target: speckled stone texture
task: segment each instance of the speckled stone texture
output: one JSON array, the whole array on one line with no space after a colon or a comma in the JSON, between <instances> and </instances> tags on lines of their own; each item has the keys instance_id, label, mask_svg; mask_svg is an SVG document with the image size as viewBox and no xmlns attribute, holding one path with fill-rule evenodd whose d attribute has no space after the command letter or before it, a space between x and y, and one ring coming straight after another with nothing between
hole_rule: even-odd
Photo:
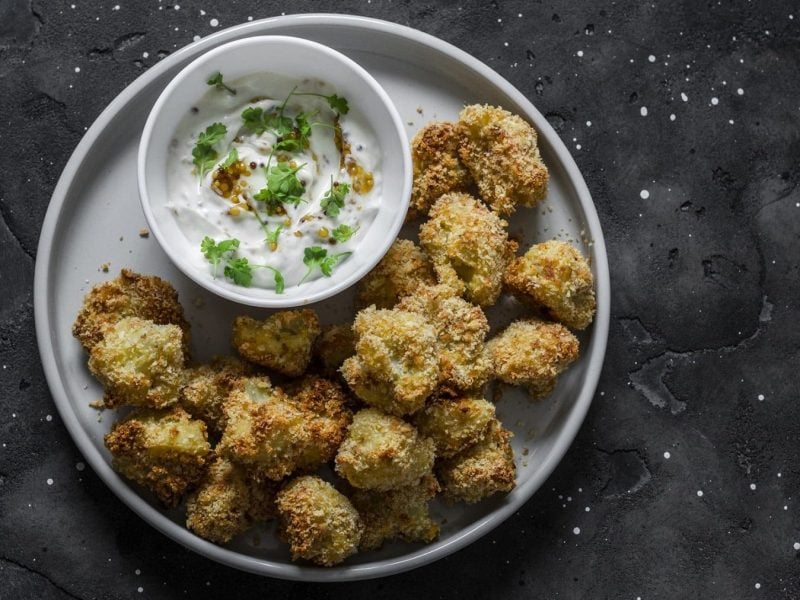
<instances>
[{"instance_id":1,"label":"speckled stone texture","mask_svg":"<svg viewBox=\"0 0 800 600\"><path fill-rule=\"evenodd\" d=\"M682 2L592 1L436 3L406 0L261 2L161 1L0 0L0 290L0 598L224 598L348 598L615 598L800 598L800 409L797 386L800 363L800 134L800 6L795 2ZM284 582L243 574L194 555L150 528L114 497L83 462L58 417L43 377L35 342L32 303L32 276L39 229L57 178L84 131L108 102L148 67L194 38L254 18L306 11L341 11L388 19L435 34L487 62L532 99L573 152L596 202L608 244L613 290L610 344L597 396L577 440L550 480L518 514L471 547L423 569L384 580L329 586Z\"/></svg>"}]
</instances>

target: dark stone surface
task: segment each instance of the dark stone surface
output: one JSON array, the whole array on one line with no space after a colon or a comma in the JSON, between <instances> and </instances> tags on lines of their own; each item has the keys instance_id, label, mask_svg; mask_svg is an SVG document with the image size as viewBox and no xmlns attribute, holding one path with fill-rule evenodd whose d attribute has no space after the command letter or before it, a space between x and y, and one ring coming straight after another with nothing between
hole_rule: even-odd
<instances>
[{"instance_id":1,"label":"dark stone surface","mask_svg":"<svg viewBox=\"0 0 800 600\"><path fill-rule=\"evenodd\" d=\"M177 2L73 1L0 0L0 290L0 598L208 598L321 597L342 598L800 598L800 451L800 412L797 385L800 362L800 134L800 9L795 2L650 3L588 1L437 3L417 1ZM87 469L56 414L39 365L32 316L32 272L39 230L57 177L83 132L109 101L153 63L199 36L244 20L307 10L351 12L400 22L444 38L487 62L531 98L571 148L593 194L607 238L614 294L609 349L597 396L575 444L542 490L515 516L473 546L428 567L384 580L328 586L282 582L240 573L194 555L143 524Z\"/></svg>"}]
</instances>

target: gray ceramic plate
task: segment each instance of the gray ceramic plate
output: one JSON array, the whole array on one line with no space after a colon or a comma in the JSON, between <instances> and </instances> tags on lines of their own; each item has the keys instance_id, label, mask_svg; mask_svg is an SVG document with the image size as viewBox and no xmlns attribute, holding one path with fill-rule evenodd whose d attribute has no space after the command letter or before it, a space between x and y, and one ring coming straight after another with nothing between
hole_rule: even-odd
<instances>
[{"instance_id":1,"label":"gray ceramic plate","mask_svg":"<svg viewBox=\"0 0 800 600\"><path fill-rule=\"evenodd\" d=\"M335 15L301 15L252 22L220 32L188 46L157 64L123 91L96 120L74 152L57 184L43 225L35 272L35 313L38 341L47 379L60 415L89 463L114 493L149 523L173 539L206 556L239 569L287 579L337 581L379 577L418 567L451 553L478 539L519 509L543 483L571 444L592 400L604 358L609 320L609 275L602 232L589 192L571 156L550 125L520 92L484 64L443 41L403 26L365 18ZM430 545L388 544L378 552L357 555L338 568L324 569L290 563L288 549L267 531L247 532L223 548L204 541L184 528L182 511L163 511L149 494L120 478L112 469L101 439L113 421L113 413L97 414L88 403L101 397L101 389L88 373L84 353L69 331L85 293L96 283L114 277L122 267L165 277L176 285L192 325L195 357L203 360L215 352L228 352L230 324L236 314L264 315L267 311L244 308L213 297L180 274L153 240L137 235L145 223L137 196L136 155L139 136L151 106L170 79L191 59L218 45L242 37L266 34L292 35L315 40L344 52L370 71L389 93L407 124L409 137L430 119L454 119L464 103L496 103L525 116L539 130L542 155L552 174L547 202L535 210L520 210L510 220L511 233L528 243L555 237L575 241L591 258L597 285L598 312L593 326L581 337L582 356L563 377L551 398L534 405L517 390L505 389L497 410L503 422L513 431L518 470L518 486L511 494L468 507L434 505L434 514L444 520L440 538ZM315 306L326 323L352 317L352 289ZM519 311L517 304L507 298L489 314L494 329L506 325ZM109 264L109 274L100 267Z\"/></svg>"}]
</instances>

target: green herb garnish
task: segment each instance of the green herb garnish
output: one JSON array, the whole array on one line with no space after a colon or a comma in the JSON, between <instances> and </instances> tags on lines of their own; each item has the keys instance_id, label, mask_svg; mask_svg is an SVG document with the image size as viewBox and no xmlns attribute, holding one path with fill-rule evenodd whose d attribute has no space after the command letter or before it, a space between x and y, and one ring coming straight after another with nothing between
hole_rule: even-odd
<instances>
[{"instance_id":1,"label":"green herb garnish","mask_svg":"<svg viewBox=\"0 0 800 600\"><path fill-rule=\"evenodd\" d=\"M271 251L276 251L278 243L278 238L284 226L280 224L273 230L266 229L266 241L268 246Z\"/></svg>"},{"instance_id":2,"label":"green herb garnish","mask_svg":"<svg viewBox=\"0 0 800 600\"><path fill-rule=\"evenodd\" d=\"M232 260L228 261L224 268L224 275L232 280L236 284L245 287L250 287L252 282L252 267L246 257L240 257Z\"/></svg>"},{"instance_id":3,"label":"green herb garnish","mask_svg":"<svg viewBox=\"0 0 800 600\"><path fill-rule=\"evenodd\" d=\"M227 132L227 128L221 123L216 122L208 126L205 131L198 136L196 144L192 151L193 161L197 168L201 179L210 168L213 167L219 155L218 151L212 147L222 139Z\"/></svg>"},{"instance_id":4,"label":"green herb garnish","mask_svg":"<svg viewBox=\"0 0 800 600\"><path fill-rule=\"evenodd\" d=\"M294 127L294 123L291 118L283 116L282 109L278 111L273 110L265 111L261 108L255 107L248 107L243 111L241 115L244 127L249 130L259 135L269 130L279 137L285 136L293 132Z\"/></svg>"},{"instance_id":5,"label":"green herb garnish","mask_svg":"<svg viewBox=\"0 0 800 600\"><path fill-rule=\"evenodd\" d=\"M220 165L224 170L230 167L239 160L238 152L236 148L232 148L229 153L225 160Z\"/></svg>"},{"instance_id":6,"label":"green herb garnish","mask_svg":"<svg viewBox=\"0 0 800 600\"><path fill-rule=\"evenodd\" d=\"M336 94L327 95L316 93L302 92L300 93L293 93L293 95L304 96L314 96L324 98L331 109L341 115L346 115L349 111L349 105L347 99Z\"/></svg>"},{"instance_id":7,"label":"green herb garnish","mask_svg":"<svg viewBox=\"0 0 800 600\"><path fill-rule=\"evenodd\" d=\"M232 280L235 284L245 287L251 287L254 268L266 268L273 272L276 293L282 294L285 288L284 277L280 271L268 265L251 264L246 257L235 257L234 255L240 244L239 239L227 239L218 242L207 236L201 242L201 250L206 258L214 267L213 275L216 279L218 264L224 263L223 275Z\"/></svg>"},{"instance_id":8,"label":"green herb garnish","mask_svg":"<svg viewBox=\"0 0 800 600\"><path fill-rule=\"evenodd\" d=\"M217 242L206 235L201 242L201 251L206 259L211 263L214 268L214 277L216 277L217 268L219 264L228 254L234 252L239 246L241 242L237 239L228 239Z\"/></svg>"},{"instance_id":9,"label":"green herb garnish","mask_svg":"<svg viewBox=\"0 0 800 600\"><path fill-rule=\"evenodd\" d=\"M273 272L273 276L275 285L275 289L277 294L283 294L285 287L285 282L284 278L282 274L279 270L272 267L265 266Z\"/></svg>"},{"instance_id":10,"label":"green herb garnish","mask_svg":"<svg viewBox=\"0 0 800 600\"><path fill-rule=\"evenodd\" d=\"M308 270L299 283L301 283L318 267L324 276L329 277L332 275L332 271L336 264L351 254L353 252L344 252L332 255L328 255L328 251L318 246L314 246L305 248L303 262L308 268Z\"/></svg>"},{"instance_id":11,"label":"green herb garnish","mask_svg":"<svg viewBox=\"0 0 800 600\"><path fill-rule=\"evenodd\" d=\"M333 181L333 177L331 174L331 186L321 199L320 205L326 216L333 218L337 216L344 205L345 198L349 192L350 188L347 183L339 183Z\"/></svg>"},{"instance_id":12,"label":"green herb garnish","mask_svg":"<svg viewBox=\"0 0 800 600\"><path fill-rule=\"evenodd\" d=\"M208 79L206 83L210 86L215 86L219 90L226 90L233 95L236 95L237 91L224 83L223 78L221 72L217 72Z\"/></svg>"},{"instance_id":13,"label":"green herb garnish","mask_svg":"<svg viewBox=\"0 0 800 600\"><path fill-rule=\"evenodd\" d=\"M353 228L346 224L340 224L333 230L331 235L336 241L340 243L344 243L350 239L358 231L359 227Z\"/></svg>"},{"instance_id":14,"label":"green herb garnish","mask_svg":"<svg viewBox=\"0 0 800 600\"><path fill-rule=\"evenodd\" d=\"M296 176L297 172L303 167L305 163L293 168L287 163L280 163L267 170L267 185L252 197L256 200L266 203L268 214L275 214L277 208L285 203L296 205L303 200L302 196L305 192L305 186Z\"/></svg>"}]
</instances>

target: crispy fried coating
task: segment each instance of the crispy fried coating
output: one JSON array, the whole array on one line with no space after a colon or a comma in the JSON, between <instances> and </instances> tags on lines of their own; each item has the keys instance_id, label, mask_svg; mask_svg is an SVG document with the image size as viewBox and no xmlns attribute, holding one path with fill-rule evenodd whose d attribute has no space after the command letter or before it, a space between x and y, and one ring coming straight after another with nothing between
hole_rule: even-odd
<instances>
[{"instance_id":1,"label":"crispy fried coating","mask_svg":"<svg viewBox=\"0 0 800 600\"><path fill-rule=\"evenodd\" d=\"M356 413L335 459L335 470L355 488L383 491L408 485L431 472L434 458L434 445L431 440L420 436L414 426L397 417L391 416L369 407Z\"/></svg>"},{"instance_id":2,"label":"crispy fried coating","mask_svg":"<svg viewBox=\"0 0 800 600\"><path fill-rule=\"evenodd\" d=\"M452 193L443 196L436 202L430 212L430 219L421 226L419 235L421 244L433 263L439 282L446 285L458 294L463 294L470 301L481 306L494 305L501 292L503 271L516 252L517 243L509 240L506 229L507 223L470 195L461 193Z\"/></svg>"},{"instance_id":3,"label":"crispy fried coating","mask_svg":"<svg viewBox=\"0 0 800 600\"><path fill-rule=\"evenodd\" d=\"M396 415L412 414L421 408L427 398L437 387L439 380L439 355L435 329L425 317L419 314L395 309L382 311L371 307L358 312L354 324L356 339L356 355L346 360L341 369L343 377L355 394L366 403Z\"/></svg>"},{"instance_id":4,"label":"crispy fried coating","mask_svg":"<svg viewBox=\"0 0 800 600\"><path fill-rule=\"evenodd\" d=\"M135 317L126 317L107 327L103 338L93 346L88 363L89 369L105 387L104 404L110 408L126 405L155 408L163 408L176 403L184 372L183 332L177 325L161 325Z\"/></svg>"},{"instance_id":5,"label":"crispy fried coating","mask_svg":"<svg viewBox=\"0 0 800 600\"><path fill-rule=\"evenodd\" d=\"M507 267L504 278L507 288L522 302L537 308L542 308L549 317L571 328L581 330L586 328L592 321L596 306L592 272L586 259L575 247L564 241L552 240L532 246L523 256L515 258Z\"/></svg>"},{"instance_id":6,"label":"crispy fried coating","mask_svg":"<svg viewBox=\"0 0 800 600\"><path fill-rule=\"evenodd\" d=\"M314 355L318 360L323 374L327 376L335 376L344 361L355 354L355 335L350 324L323 325L321 332L314 345L313 351Z\"/></svg>"},{"instance_id":7,"label":"crispy fried coating","mask_svg":"<svg viewBox=\"0 0 800 600\"><path fill-rule=\"evenodd\" d=\"M351 500L364 522L364 531L359 549L363 551L377 550L388 540L399 539L409 542L432 542L439 534L439 525L429 516L429 502L440 490L438 483L433 475L426 475L417 482L410 485L385 492L377 492L369 490L356 490L352 495Z\"/></svg>"},{"instance_id":8,"label":"crispy fried coating","mask_svg":"<svg viewBox=\"0 0 800 600\"><path fill-rule=\"evenodd\" d=\"M380 262L359 282L357 296L357 308L365 308L373 304L378 308L393 308L400 298L412 293L419 285L429 285L435 283L435 275L431 264L427 257L419 247L410 240L398 239L392 245Z\"/></svg>"},{"instance_id":9,"label":"crispy fried coating","mask_svg":"<svg viewBox=\"0 0 800 600\"><path fill-rule=\"evenodd\" d=\"M442 461L437 467L437 473L445 496L448 500L475 503L496 493L512 491L516 484L516 470L512 448L509 441L513 434L504 428L497 420L493 420L485 437L480 441L453 457Z\"/></svg>"},{"instance_id":10,"label":"crispy fried coating","mask_svg":"<svg viewBox=\"0 0 800 600\"><path fill-rule=\"evenodd\" d=\"M548 395L556 385L558 375L568 367L578 356L579 343L576 337L563 325L535 318L514 321L486 345L492 363L494 376L508 384L525 386L533 399L540 399Z\"/></svg>"},{"instance_id":11,"label":"crispy fried coating","mask_svg":"<svg viewBox=\"0 0 800 600\"><path fill-rule=\"evenodd\" d=\"M225 427L226 421L223 409L223 405L234 385L240 377L254 374L254 369L250 364L231 356L218 356L213 358L211 362L187 369L183 386L180 391L179 402L189 413L205 422L210 432L220 436Z\"/></svg>"},{"instance_id":12,"label":"crispy fried coating","mask_svg":"<svg viewBox=\"0 0 800 600\"><path fill-rule=\"evenodd\" d=\"M428 124L415 135L411 143L413 166L413 184L409 211L407 220L426 215L434 202L443 194L455 191L465 191L472 183L472 178L468 170L459 158L459 148L464 137L463 127L459 123L443 122L433 122Z\"/></svg>"},{"instance_id":13,"label":"crispy fried coating","mask_svg":"<svg viewBox=\"0 0 800 600\"><path fill-rule=\"evenodd\" d=\"M297 396L289 396L282 389L273 387L267 377L240 378L224 405L227 424L217 449L220 454L233 461L248 467L258 479L280 480L300 468L315 468L332 458L342 438L349 419L349 413L344 406L344 396L340 388L331 382L315 379L302 384Z\"/></svg>"},{"instance_id":14,"label":"crispy fried coating","mask_svg":"<svg viewBox=\"0 0 800 600\"><path fill-rule=\"evenodd\" d=\"M361 518L349 500L329 483L315 476L303 476L290 481L278 494L276 502L280 523L280 535L290 546L292 560L305 559L322 566L330 566L340 563L357 551L364 529Z\"/></svg>"},{"instance_id":15,"label":"crispy fried coating","mask_svg":"<svg viewBox=\"0 0 800 600\"><path fill-rule=\"evenodd\" d=\"M434 440L437 458L446 458L454 455L481 440L487 432L491 423L495 418L495 406L480 396L464 396L456 398L439 398L430 403L416 415L414 421L420 434Z\"/></svg>"},{"instance_id":16,"label":"crispy fried coating","mask_svg":"<svg viewBox=\"0 0 800 600\"><path fill-rule=\"evenodd\" d=\"M144 276L127 269L123 269L116 279L95 286L87 295L73 325L72 332L88 352L102 339L105 329L125 317L137 317L152 321L157 324L175 324L184 331L183 342L184 351L188 358L189 325L184 316L182 307L179 302L177 293L170 283L156 276Z\"/></svg>"},{"instance_id":17,"label":"crispy fried coating","mask_svg":"<svg viewBox=\"0 0 800 600\"><path fill-rule=\"evenodd\" d=\"M151 490L165 506L175 506L186 491L203 477L211 448L207 440L206 427L202 421L193 419L182 407L176 406L168 410L138 409L116 423L104 438L105 444L112 456L112 466L119 473Z\"/></svg>"},{"instance_id":18,"label":"crispy fried coating","mask_svg":"<svg viewBox=\"0 0 800 600\"><path fill-rule=\"evenodd\" d=\"M453 295L452 290L445 285L419 287L415 293L402 299L396 308L421 314L427 317L436 330L439 345L440 387L451 393L476 389L484 385L490 377L491 366L485 351L485 338L489 331L489 323L482 310L459 297Z\"/></svg>"},{"instance_id":19,"label":"crispy fried coating","mask_svg":"<svg viewBox=\"0 0 800 600\"><path fill-rule=\"evenodd\" d=\"M277 484L273 482L252 482L243 468L221 457L215 457L198 489L188 497L186 506L187 512L186 526L199 536L219 544L224 544L234 537L250 528L254 522L273 518L276 513L274 501L277 490Z\"/></svg>"},{"instance_id":20,"label":"crispy fried coating","mask_svg":"<svg viewBox=\"0 0 800 600\"><path fill-rule=\"evenodd\" d=\"M285 375L295 377L304 373L310 361L313 343L320 332L319 320L315 312L311 309L279 311L261 322L246 316L236 317L233 326L233 344L241 356L250 361L274 370Z\"/></svg>"},{"instance_id":21,"label":"crispy fried coating","mask_svg":"<svg viewBox=\"0 0 800 600\"><path fill-rule=\"evenodd\" d=\"M458 117L465 134L459 150L461 160L468 168L478 187L481 196L496 213L508 216L516 210L517 205L532 206L544 198L547 190L548 170L542 162L537 144L537 133L524 119L501 108L485 105L469 105L464 108Z\"/></svg>"}]
</instances>

